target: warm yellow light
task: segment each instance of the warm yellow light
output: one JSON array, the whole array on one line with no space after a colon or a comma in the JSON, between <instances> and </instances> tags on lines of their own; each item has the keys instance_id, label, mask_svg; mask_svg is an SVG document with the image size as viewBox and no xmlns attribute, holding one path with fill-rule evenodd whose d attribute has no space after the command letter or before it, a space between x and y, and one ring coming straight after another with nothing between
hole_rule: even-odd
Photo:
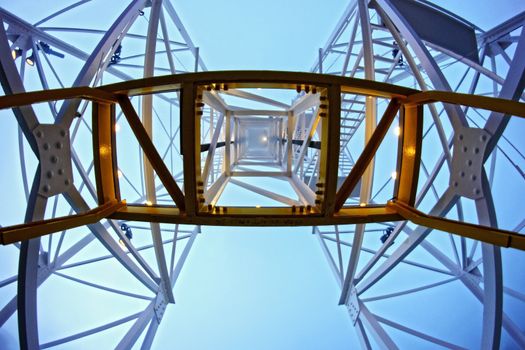
<instances>
[{"instance_id":1,"label":"warm yellow light","mask_svg":"<svg viewBox=\"0 0 525 350\"><path fill-rule=\"evenodd\" d=\"M401 134L401 128L398 126L394 128L394 133L396 136L400 136Z\"/></svg>"},{"instance_id":2,"label":"warm yellow light","mask_svg":"<svg viewBox=\"0 0 525 350\"><path fill-rule=\"evenodd\" d=\"M397 177L397 172L395 171L394 170L391 174L391 177L394 181Z\"/></svg>"},{"instance_id":3,"label":"warm yellow light","mask_svg":"<svg viewBox=\"0 0 525 350\"><path fill-rule=\"evenodd\" d=\"M411 156L411 157L415 156L416 152L415 148L411 146L412 147L408 147L405 149L405 153L407 156Z\"/></svg>"},{"instance_id":4,"label":"warm yellow light","mask_svg":"<svg viewBox=\"0 0 525 350\"><path fill-rule=\"evenodd\" d=\"M119 242L120 247L123 249L127 248L126 247L124 242L123 239L120 239Z\"/></svg>"},{"instance_id":5,"label":"warm yellow light","mask_svg":"<svg viewBox=\"0 0 525 350\"><path fill-rule=\"evenodd\" d=\"M152 206L153 205L151 201L147 200L146 199L145 204L148 206Z\"/></svg>"},{"instance_id":6,"label":"warm yellow light","mask_svg":"<svg viewBox=\"0 0 525 350\"><path fill-rule=\"evenodd\" d=\"M366 205L366 203L362 202L360 204L361 207L365 207Z\"/></svg>"},{"instance_id":7,"label":"warm yellow light","mask_svg":"<svg viewBox=\"0 0 525 350\"><path fill-rule=\"evenodd\" d=\"M120 170L118 170L117 173L119 178L121 178L123 175L122 171Z\"/></svg>"},{"instance_id":8,"label":"warm yellow light","mask_svg":"<svg viewBox=\"0 0 525 350\"><path fill-rule=\"evenodd\" d=\"M13 49L11 53L12 53L12 57L14 61L15 60L19 57L22 56L23 52L23 50L19 48L14 48L16 49Z\"/></svg>"},{"instance_id":9,"label":"warm yellow light","mask_svg":"<svg viewBox=\"0 0 525 350\"><path fill-rule=\"evenodd\" d=\"M254 206L257 208L261 208L261 206L259 205Z\"/></svg>"},{"instance_id":10,"label":"warm yellow light","mask_svg":"<svg viewBox=\"0 0 525 350\"><path fill-rule=\"evenodd\" d=\"M102 145L104 146L100 146L99 151L100 155L105 156L109 154L110 152L110 148L108 146Z\"/></svg>"},{"instance_id":11,"label":"warm yellow light","mask_svg":"<svg viewBox=\"0 0 525 350\"><path fill-rule=\"evenodd\" d=\"M121 129L120 125L117 123L115 125L115 132L119 132Z\"/></svg>"}]
</instances>

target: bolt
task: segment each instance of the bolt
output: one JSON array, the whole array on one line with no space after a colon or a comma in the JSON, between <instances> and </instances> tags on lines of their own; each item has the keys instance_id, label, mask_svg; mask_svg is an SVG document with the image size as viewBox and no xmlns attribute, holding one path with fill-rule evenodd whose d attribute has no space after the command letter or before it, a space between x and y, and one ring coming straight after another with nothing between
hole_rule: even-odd
<instances>
[{"instance_id":1,"label":"bolt","mask_svg":"<svg viewBox=\"0 0 525 350\"><path fill-rule=\"evenodd\" d=\"M47 151L47 149L48 151L50 147L49 143L44 143L43 145L43 149Z\"/></svg>"},{"instance_id":2,"label":"bolt","mask_svg":"<svg viewBox=\"0 0 525 350\"><path fill-rule=\"evenodd\" d=\"M70 185L70 180L68 179L67 178L64 182L64 183L66 186Z\"/></svg>"},{"instance_id":3,"label":"bolt","mask_svg":"<svg viewBox=\"0 0 525 350\"><path fill-rule=\"evenodd\" d=\"M459 138L460 141L463 140L464 137L463 134L459 134L458 138Z\"/></svg>"},{"instance_id":4,"label":"bolt","mask_svg":"<svg viewBox=\"0 0 525 350\"><path fill-rule=\"evenodd\" d=\"M56 163L54 164L58 163L59 158L57 156L53 155L50 159L52 163Z\"/></svg>"},{"instance_id":5,"label":"bolt","mask_svg":"<svg viewBox=\"0 0 525 350\"><path fill-rule=\"evenodd\" d=\"M46 174L47 178L51 179L54 175L54 172L50 170L50 172L49 170Z\"/></svg>"},{"instance_id":6,"label":"bolt","mask_svg":"<svg viewBox=\"0 0 525 350\"><path fill-rule=\"evenodd\" d=\"M58 173L59 175L63 175L64 173L64 169L58 169Z\"/></svg>"},{"instance_id":7,"label":"bolt","mask_svg":"<svg viewBox=\"0 0 525 350\"><path fill-rule=\"evenodd\" d=\"M57 142L55 145L56 149L62 149L63 145L61 142Z\"/></svg>"},{"instance_id":8,"label":"bolt","mask_svg":"<svg viewBox=\"0 0 525 350\"><path fill-rule=\"evenodd\" d=\"M47 193L47 191L48 193L51 189L50 185L47 184L43 187L43 191Z\"/></svg>"},{"instance_id":9,"label":"bolt","mask_svg":"<svg viewBox=\"0 0 525 350\"><path fill-rule=\"evenodd\" d=\"M65 137L67 133L66 132L66 131L62 129L61 131L60 129L60 135L63 137Z\"/></svg>"}]
</instances>

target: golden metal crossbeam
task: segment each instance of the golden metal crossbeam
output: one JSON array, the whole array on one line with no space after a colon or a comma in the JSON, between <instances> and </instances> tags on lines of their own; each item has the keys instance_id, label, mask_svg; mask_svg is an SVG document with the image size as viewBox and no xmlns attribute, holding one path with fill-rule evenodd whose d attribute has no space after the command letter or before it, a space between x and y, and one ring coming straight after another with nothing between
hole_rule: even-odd
<instances>
[{"instance_id":1,"label":"golden metal crossbeam","mask_svg":"<svg viewBox=\"0 0 525 350\"><path fill-rule=\"evenodd\" d=\"M487 109L525 118L525 104L501 99L438 91L423 92L406 88L372 81L318 74L268 71L229 71L225 72L209 72L164 76L124 82L97 88L77 88L41 91L0 97L0 108L14 108L35 103L65 99L80 98L91 100L93 104L93 145L97 192L99 207L85 213L62 218L0 228L0 240L3 245L94 222L106 218L139 221L208 225L228 225L297 226L350 224L404 220L498 245L525 250L524 236L508 231L428 216L414 208L421 157L423 106L428 103L442 102ZM203 94L208 90L212 96L217 91L241 88L269 88L290 89L320 94L321 138L320 166L315 201L307 205L283 207L246 207L216 206L206 202L201 175L200 120L204 103ZM119 105L144 153L161 182L174 202L175 206L145 205L127 205L120 197L115 135L115 108ZM148 135L129 99L130 96L167 92L175 90L181 94L180 107L184 180L184 193L179 188ZM341 93L388 98L390 103L370 140L341 187L337 190L340 133ZM383 205L345 206L346 201L373 158L392 122L399 113L401 132L399 140L396 182L392 201ZM209 96L207 100L228 112L228 106Z\"/></svg>"}]
</instances>

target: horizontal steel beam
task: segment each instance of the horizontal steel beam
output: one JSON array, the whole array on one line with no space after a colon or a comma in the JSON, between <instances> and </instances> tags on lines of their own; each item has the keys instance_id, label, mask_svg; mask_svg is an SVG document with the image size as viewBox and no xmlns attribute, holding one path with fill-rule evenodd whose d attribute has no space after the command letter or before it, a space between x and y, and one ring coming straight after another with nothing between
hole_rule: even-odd
<instances>
[{"instance_id":1,"label":"horizontal steel beam","mask_svg":"<svg viewBox=\"0 0 525 350\"><path fill-rule=\"evenodd\" d=\"M125 203L113 201L102 205L87 212L80 214L45 220L37 221L25 224L4 227L0 228L0 243L4 245L26 240L38 237L52 233L85 225L94 223L106 218L117 211L120 208L125 207Z\"/></svg>"}]
</instances>

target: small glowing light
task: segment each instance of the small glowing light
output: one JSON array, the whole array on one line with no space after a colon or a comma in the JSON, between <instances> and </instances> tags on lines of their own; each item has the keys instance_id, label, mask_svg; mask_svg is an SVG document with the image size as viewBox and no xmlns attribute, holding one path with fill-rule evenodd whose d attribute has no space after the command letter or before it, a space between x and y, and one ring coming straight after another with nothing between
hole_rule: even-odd
<instances>
[{"instance_id":1,"label":"small glowing light","mask_svg":"<svg viewBox=\"0 0 525 350\"><path fill-rule=\"evenodd\" d=\"M365 207L366 205L366 203L362 202L360 204L361 207Z\"/></svg>"},{"instance_id":2,"label":"small glowing light","mask_svg":"<svg viewBox=\"0 0 525 350\"><path fill-rule=\"evenodd\" d=\"M257 208L261 208L261 206L259 205L254 206Z\"/></svg>"},{"instance_id":3,"label":"small glowing light","mask_svg":"<svg viewBox=\"0 0 525 350\"><path fill-rule=\"evenodd\" d=\"M416 152L416 151L414 147L407 147L405 150L405 154L408 156L415 156Z\"/></svg>"},{"instance_id":4,"label":"small glowing light","mask_svg":"<svg viewBox=\"0 0 525 350\"><path fill-rule=\"evenodd\" d=\"M124 241L121 239L120 238L119 243L120 247L123 249L127 248L126 247Z\"/></svg>"},{"instance_id":5,"label":"small glowing light","mask_svg":"<svg viewBox=\"0 0 525 350\"><path fill-rule=\"evenodd\" d=\"M262 139L263 142L266 142L268 140L267 136L263 136Z\"/></svg>"},{"instance_id":6,"label":"small glowing light","mask_svg":"<svg viewBox=\"0 0 525 350\"><path fill-rule=\"evenodd\" d=\"M99 149L100 155L105 156L109 154L110 152L110 148L107 146L101 146Z\"/></svg>"},{"instance_id":7,"label":"small glowing light","mask_svg":"<svg viewBox=\"0 0 525 350\"><path fill-rule=\"evenodd\" d=\"M395 126L394 133L396 136L400 136L401 134L401 129L398 125L396 128Z\"/></svg>"},{"instance_id":8,"label":"small glowing light","mask_svg":"<svg viewBox=\"0 0 525 350\"><path fill-rule=\"evenodd\" d=\"M22 55L22 49L18 48L12 50L12 56L13 60L15 60Z\"/></svg>"},{"instance_id":9,"label":"small glowing light","mask_svg":"<svg viewBox=\"0 0 525 350\"><path fill-rule=\"evenodd\" d=\"M30 56L26 58L26 63L30 66L34 66L34 59L33 55Z\"/></svg>"},{"instance_id":10,"label":"small glowing light","mask_svg":"<svg viewBox=\"0 0 525 350\"><path fill-rule=\"evenodd\" d=\"M148 200L144 202L146 203L145 204L148 206L152 206L154 204L150 201Z\"/></svg>"},{"instance_id":11,"label":"small glowing light","mask_svg":"<svg viewBox=\"0 0 525 350\"><path fill-rule=\"evenodd\" d=\"M397 177L397 172L395 171L394 170L391 174L391 177L394 181Z\"/></svg>"},{"instance_id":12,"label":"small glowing light","mask_svg":"<svg viewBox=\"0 0 525 350\"><path fill-rule=\"evenodd\" d=\"M119 171L118 169L117 174L120 179L123 175L122 171L120 170Z\"/></svg>"},{"instance_id":13,"label":"small glowing light","mask_svg":"<svg viewBox=\"0 0 525 350\"><path fill-rule=\"evenodd\" d=\"M115 132L119 132L121 129L120 125L117 123L115 125Z\"/></svg>"}]
</instances>

